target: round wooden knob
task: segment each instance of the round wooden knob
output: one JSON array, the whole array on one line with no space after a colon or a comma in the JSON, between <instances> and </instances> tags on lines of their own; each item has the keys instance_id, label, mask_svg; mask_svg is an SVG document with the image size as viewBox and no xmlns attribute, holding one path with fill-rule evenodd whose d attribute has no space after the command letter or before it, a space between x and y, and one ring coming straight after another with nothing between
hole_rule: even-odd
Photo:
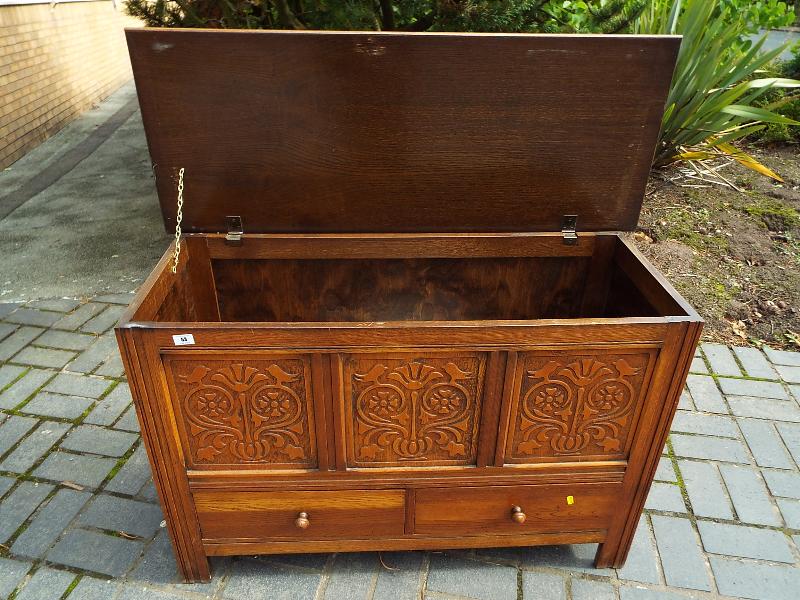
<instances>
[{"instance_id":1,"label":"round wooden knob","mask_svg":"<svg viewBox=\"0 0 800 600\"><path fill-rule=\"evenodd\" d=\"M526 520L526 515L520 506L513 506L511 510L511 517L513 521L519 524L523 524Z\"/></svg>"},{"instance_id":2,"label":"round wooden knob","mask_svg":"<svg viewBox=\"0 0 800 600\"><path fill-rule=\"evenodd\" d=\"M303 529L307 529L310 525L310 521L306 512L300 512L295 520L295 524L297 528Z\"/></svg>"}]
</instances>

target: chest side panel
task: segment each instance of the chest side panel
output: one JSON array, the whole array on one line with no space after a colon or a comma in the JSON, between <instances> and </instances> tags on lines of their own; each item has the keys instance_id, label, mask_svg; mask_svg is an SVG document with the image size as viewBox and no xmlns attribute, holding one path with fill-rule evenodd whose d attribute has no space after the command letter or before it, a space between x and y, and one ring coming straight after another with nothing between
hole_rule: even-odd
<instances>
[{"instance_id":1,"label":"chest side panel","mask_svg":"<svg viewBox=\"0 0 800 600\"><path fill-rule=\"evenodd\" d=\"M472 465L476 464L479 420L483 402L483 390L487 355L480 352L355 354L343 357L344 394L342 398L347 432L347 462L350 467L429 467L445 465Z\"/></svg>"},{"instance_id":2,"label":"chest side panel","mask_svg":"<svg viewBox=\"0 0 800 600\"><path fill-rule=\"evenodd\" d=\"M635 427L643 406L648 383L657 353L655 349L577 350L557 352L540 351L520 353L515 374L504 463L527 463L569 460L627 460Z\"/></svg>"},{"instance_id":3,"label":"chest side panel","mask_svg":"<svg viewBox=\"0 0 800 600\"><path fill-rule=\"evenodd\" d=\"M314 432L311 360L309 355L281 355L252 357L236 356L222 358L203 355L167 356L164 362L173 400L172 404L188 467L199 470L250 466L280 469L293 468L316 468L318 463Z\"/></svg>"}]
</instances>

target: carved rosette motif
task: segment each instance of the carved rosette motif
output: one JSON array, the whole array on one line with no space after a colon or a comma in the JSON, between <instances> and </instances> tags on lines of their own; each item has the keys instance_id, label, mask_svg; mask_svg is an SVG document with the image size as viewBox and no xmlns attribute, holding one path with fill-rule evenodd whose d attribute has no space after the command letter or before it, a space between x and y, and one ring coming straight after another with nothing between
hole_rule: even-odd
<instances>
[{"instance_id":1,"label":"carved rosette motif","mask_svg":"<svg viewBox=\"0 0 800 600\"><path fill-rule=\"evenodd\" d=\"M647 366L648 354L625 355L567 356L554 357L531 355L527 357L517 409L515 428L510 439L511 457L517 459L543 458L574 455L618 457L623 455L626 440L631 428Z\"/></svg>"},{"instance_id":2,"label":"carved rosette motif","mask_svg":"<svg viewBox=\"0 0 800 600\"><path fill-rule=\"evenodd\" d=\"M483 376L484 360L479 356L459 357L415 358L411 360L357 358L352 360L350 369L353 463L360 466L371 466L435 464L474 464L476 454L477 422L480 405L479 390Z\"/></svg>"},{"instance_id":3,"label":"carved rosette motif","mask_svg":"<svg viewBox=\"0 0 800 600\"><path fill-rule=\"evenodd\" d=\"M307 363L299 358L263 361L176 361L171 364L193 463L197 465L246 464L264 463L297 467L311 467L316 465L310 421L307 382Z\"/></svg>"}]
</instances>

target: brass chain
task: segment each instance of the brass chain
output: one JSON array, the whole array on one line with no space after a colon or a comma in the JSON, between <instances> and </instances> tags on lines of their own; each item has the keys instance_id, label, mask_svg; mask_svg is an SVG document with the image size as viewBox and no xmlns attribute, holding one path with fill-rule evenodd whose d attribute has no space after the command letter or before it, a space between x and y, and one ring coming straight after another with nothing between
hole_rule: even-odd
<instances>
[{"instance_id":1,"label":"brass chain","mask_svg":"<svg viewBox=\"0 0 800 600\"><path fill-rule=\"evenodd\" d=\"M181 252L181 225L183 217L183 207L184 201L183 197L184 183L184 168L180 168L178 175L176 223L175 232L175 245L173 257L173 264L171 270L173 274L177 273L177 269L179 261L179 257Z\"/></svg>"}]
</instances>

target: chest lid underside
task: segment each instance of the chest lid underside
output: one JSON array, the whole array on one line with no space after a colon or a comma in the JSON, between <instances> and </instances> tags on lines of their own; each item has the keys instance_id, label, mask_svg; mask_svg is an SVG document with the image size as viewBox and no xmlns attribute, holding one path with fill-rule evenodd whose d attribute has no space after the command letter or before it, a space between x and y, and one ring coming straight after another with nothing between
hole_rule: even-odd
<instances>
[{"instance_id":1,"label":"chest lid underside","mask_svg":"<svg viewBox=\"0 0 800 600\"><path fill-rule=\"evenodd\" d=\"M239 31L136 29L126 33L165 226L175 228L177 171L185 168L184 232L224 232L228 214L241 216L244 232L528 232L561 230L564 215L577 215L580 231L630 230L636 225L680 40L677 36L655 36Z\"/></svg>"}]
</instances>

